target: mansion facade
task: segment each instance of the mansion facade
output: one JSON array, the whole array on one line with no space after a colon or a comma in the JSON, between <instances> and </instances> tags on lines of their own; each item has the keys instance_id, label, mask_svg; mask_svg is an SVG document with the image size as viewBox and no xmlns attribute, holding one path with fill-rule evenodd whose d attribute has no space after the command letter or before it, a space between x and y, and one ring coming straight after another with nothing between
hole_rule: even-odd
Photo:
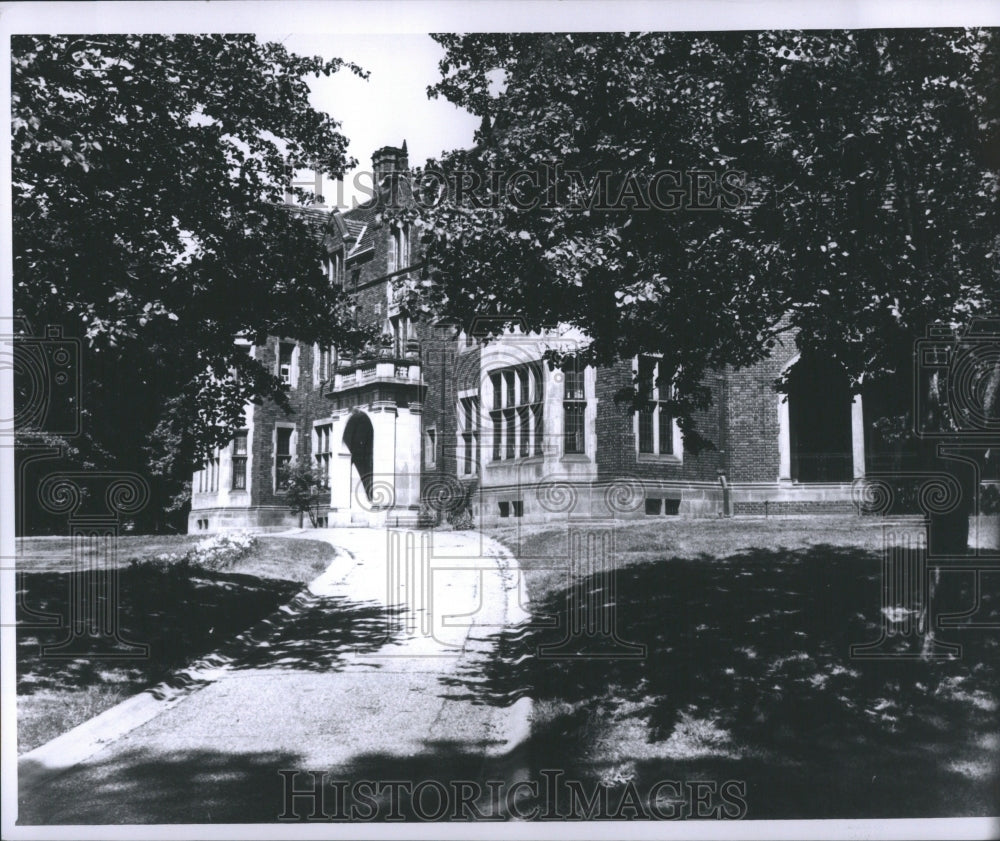
<instances>
[{"instance_id":1,"label":"mansion facade","mask_svg":"<svg viewBox=\"0 0 1000 841\"><path fill-rule=\"evenodd\" d=\"M382 327L383 342L370 353L353 356L275 336L249 352L289 386L290 415L272 403L247 406L245 426L193 476L189 532L299 525L280 481L283 465L310 461L327 476L328 492L317 513L320 525L425 525L467 513L479 525L566 518L705 516L852 511L851 483L866 473L866 452L873 445L859 396L851 395L846 376L819 363L799 359L793 343L778 346L768 359L746 369L718 371L708 378L713 404L694 419L718 449L695 455L686 453L678 427L655 390L642 411L614 399L635 377L655 383L657 359L646 357L608 368L568 363L554 370L543 358L549 348L571 354L584 338L569 331L525 335L514 331L484 344L475 329L414 322L394 302L393 281L415 270L419 260L418 219L387 221L377 199L346 212L314 208L303 211L324 231L325 264L331 284L343 285L353 297L359 319ZM373 157L376 184L395 180L409 168L404 147L383 147ZM787 372L789 394L778 394L773 383Z\"/></svg>"}]
</instances>

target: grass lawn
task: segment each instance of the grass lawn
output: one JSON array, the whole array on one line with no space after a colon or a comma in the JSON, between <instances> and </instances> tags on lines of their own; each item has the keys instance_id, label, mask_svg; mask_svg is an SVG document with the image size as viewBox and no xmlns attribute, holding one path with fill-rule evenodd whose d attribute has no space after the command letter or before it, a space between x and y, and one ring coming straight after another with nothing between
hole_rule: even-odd
<instances>
[{"instance_id":1,"label":"grass lawn","mask_svg":"<svg viewBox=\"0 0 1000 841\"><path fill-rule=\"evenodd\" d=\"M17 671L18 753L29 751L166 677L170 672L215 649L219 643L248 628L294 596L307 583L322 573L334 558L334 549L325 542L260 536L251 553L223 571L149 561L164 553L182 553L203 538L192 536L125 536L118 540L119 618L123 638L150 646L148 658L112 659L87 650L87 643L62 657L42 653L42 646L52 646L66 639L69 595L74 578L70 540L62 537L18 539L17 545L18 593Z\"/></svg>"},{"instance_id":2,"label":"grass lawn","mask_svg":"<svg viewBox=\"0 0 1000 841\"><path fill-rule=\"evenodd\" d=\"M940 638L964 645L960 660L852 660L849 645L877 640L881 623L881 529L874 519L845 516L808 519L666 520L622 524L614 536L614 586L589 563L569 567L567 530L544 527L505 528L492 533L518 555L531 601L532 625L501 637L501 652L486 673L460 675L453 682L489 703L504 705L525 694L536 701L531 749L534 779L542 768L559 767L569 778L608 785L611 798L633 784L643 796L659 781L745 781L748 818L918 817L998 814L1000 741L1000 680L997 672L1000 634L994 629L950 628ZM981 621L1000 621L999 573L985 574ZM584 630L608 603L618 643L600 634L566 636L575 621ZM959 608L969 596L971 574L946 573ZM644 645L646 656L632 657L622 643Z\"/></svg>"}]
</instances>

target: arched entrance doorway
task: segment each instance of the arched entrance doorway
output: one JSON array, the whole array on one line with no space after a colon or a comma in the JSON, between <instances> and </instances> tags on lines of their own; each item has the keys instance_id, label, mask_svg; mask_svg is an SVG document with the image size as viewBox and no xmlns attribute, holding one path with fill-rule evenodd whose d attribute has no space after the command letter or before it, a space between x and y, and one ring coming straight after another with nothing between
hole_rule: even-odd
<instances>
[{"instance_id":1,"label":"arched entrance doorway","mask_svg":"<svg viewBox=\"0 0 1000 841\"><path fill-rule=\"evenodd\" d=\"M343 441L351 457L351 466L352 486L354 479L354 470L356 470L361 482L368 501L371 502L373 479L373 446L374 432L372 423L367 414L359 410L352 413L346 424L343 437Z\"/></svg>"},{"instance_id":2,"label":"arched entrance doorway","mask_svg":"<svg viewBox=\"0 0 1000 841\"><path fill-rule=\"evenodd\" d=\"M837 362L817 357L802 357L788 372L788 409L791 480L801 482L848 482L853 478L852 399L847 375Z\"/></svg>"}]
</instances>

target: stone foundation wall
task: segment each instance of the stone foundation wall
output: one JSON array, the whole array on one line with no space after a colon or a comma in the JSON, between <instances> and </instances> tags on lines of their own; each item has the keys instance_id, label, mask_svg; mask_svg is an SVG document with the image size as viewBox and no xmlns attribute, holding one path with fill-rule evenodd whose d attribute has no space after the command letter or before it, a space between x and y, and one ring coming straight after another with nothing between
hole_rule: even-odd
<instances>
[{"instance_id":1,"label":"stone foundation wall","mask_svg":"<svg viewBox=\"0 0 1000 841\"><path fill-rule=\"evenodd\" d=\"M640 520L673 516L718 517L722 510L722 495L720 486L707 483L669 484L622 479L618 481L574 484L566 482L545 483L534 487L516 485L480 488L472 499L473 519L477 526L490 527L518 522L533 523L597 520Z\"/></svg>"},{"instance_id":2,"label":"stone foundation wall","mask_svg":"<svg viewBox=\"0 0 1000 841\"><path fill-rule=\"evenodd\" d=\"M259 506L252 508L229 508L221 507L193 510L189 515L188 534L212 534L220 532L263 529L279 531L300 526L298 516L283 507ZM303 524L308 525L307 516Z\"/></svg>"}]
</instances>

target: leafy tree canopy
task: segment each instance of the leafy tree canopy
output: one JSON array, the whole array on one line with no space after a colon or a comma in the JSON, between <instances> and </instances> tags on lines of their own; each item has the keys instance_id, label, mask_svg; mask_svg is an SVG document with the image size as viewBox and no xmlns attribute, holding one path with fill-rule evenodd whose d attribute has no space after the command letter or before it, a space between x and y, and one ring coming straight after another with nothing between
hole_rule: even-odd
<instances>
[{"instance_id":1,"label":"leafy tree canopy","mask_svg":"<svg viewBox=\"0 0 1000 841\"><path fill-rule=\"evenodd\" d=\"M317 466L307 462L290 462L279 471L279 481L284 489L287 503L292 513L301 514L305 513L309 518L310 524L315 528L318 524L318 512L329 499L329 486L327 473Z\"/></svg>"},{"instance_id":2,"label":"leafy tree canopy","mask_svg":"<svg viewBox=\"0 0 1000 841\"><path fill-rule=\"evenodd\" d=\"M318 216L282 205L290 171L315 166L334 175L353 165L336 120L310 106L306 77L346 70L364 76L362 69L337 59L303 58L249 35L14 36L12 46L14 308L38 330L52 323L83 342L83 435L69 442L74 455L85 464L125 467L178 482L203 451L228 439L248 400L285 399L280 381L233 342L238 336L258 343L268 334L348 347L362 338L350 320L346 299L323 277Z\"/></svg>"},{"instance_id":3,"label":"leafy tree canopy","mask_svg":"<svg viewBox=\"0 0 1000 841\"><path fill-rule=\"evenodd\" d=\"M533 329L561 322L588 333L594 359L605 362L646 352L662 354L676 388L674 408L688 443L701 444L689 415L708 400L702 377L711 368L752 363L767 354L781 332L792 331L799 346L841 361L856 385L897 370L929 323L960 325L998 305L998 83L1000 66L995 32L979 30L497 35L435 35L446 52L432 96L443 96L483 117L476 148L428 164L450 174L453 186L427 213L428 280L414 289L415 304L466 322L484 312ZM508 181L499 201L473 201L454 184L490 183L491 172ZM608 173L602 210L592 193L601 173Z\"/></svg>"}]
</instances>

